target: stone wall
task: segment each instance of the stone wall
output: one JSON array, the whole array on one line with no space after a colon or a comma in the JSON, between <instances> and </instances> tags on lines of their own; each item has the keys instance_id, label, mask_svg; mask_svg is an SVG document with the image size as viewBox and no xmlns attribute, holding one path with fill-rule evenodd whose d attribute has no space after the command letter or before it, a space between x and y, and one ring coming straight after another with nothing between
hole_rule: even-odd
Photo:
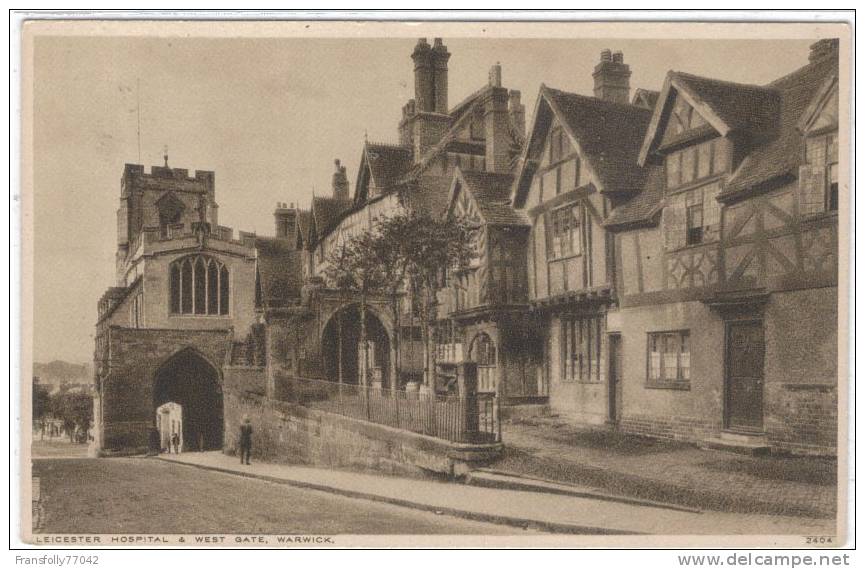
<instances>
[{"instance_id":1,"label":"stone wall","mask_svg":"<svg viewBox=\"0 0 865 569\"><path fill-rule=\"evenodd\" d=\"M482 445L451 443L439 439L320 411L247 393L227 392L225 396L225 453L236 454L238 449L239 428L244 416L249 416L254 430L252 455L257 460L365 470L407 475L427 475L431 473L450 476L461 476L473 465L485 464L500 455L502 444Z\"/></svg>"},{"instance_id":2,"label":"stone wall","mask_svg":"<svg viewBox=\"0 0 865 569\"><path fill-rule=\"evenodd\" d=\"M259 395L266 395L266 375L265 368L261 367L243 366L225 366L223 369L223 392L248 393Z\"/></svg>"},{"instance_id":3,"label":"stone wall","mask_svg":"<svg viewBox=\"0 0 865 569\"><path fill-rule=\"evenodd\" d=\"M175 354L187 349L193 349L213 365L216 370L221 370L231 339L232 330L178 330L136 329L113 327L109 329L110 364L108 373L102 384L100 399L102 424L101 429L102 451L113 452L136 452L148 448L149 431L155 424L155 411L153 401L154 378L159 367Z\"/></svg>"}]
</instances>

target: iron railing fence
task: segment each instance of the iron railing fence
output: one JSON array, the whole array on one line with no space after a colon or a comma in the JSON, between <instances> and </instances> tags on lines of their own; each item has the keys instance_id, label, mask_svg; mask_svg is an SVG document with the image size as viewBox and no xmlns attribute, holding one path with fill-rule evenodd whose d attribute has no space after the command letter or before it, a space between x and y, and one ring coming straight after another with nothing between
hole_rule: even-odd
<instances>
[{"instance_id":1,"label":"iron railing fence","mask_svg":"<svg viewBox=\"0 0 865 569\"><path fill-rule=\"evenodd\" d=\"M353 384L340 384L332 381L296 378L292 382L290 397L291 401L310 408L418 433L453 442L468 443L491 443L500 441L499 402L494 394L480 393L473 397L461 397L457 395L428 394Z\"/></svg>"}]
</instances>

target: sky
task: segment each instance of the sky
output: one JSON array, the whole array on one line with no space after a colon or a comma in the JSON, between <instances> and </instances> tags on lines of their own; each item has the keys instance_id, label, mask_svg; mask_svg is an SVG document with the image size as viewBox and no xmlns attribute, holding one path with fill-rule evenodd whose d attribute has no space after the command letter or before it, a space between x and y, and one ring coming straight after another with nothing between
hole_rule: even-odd
<instances>
[{"instance_id":1,"label":"sky","mask_svg":"<svg viewBox=\"0 0 865 569\"><path fill-rule=\"evenodd\" d=\"M402 105L413 96L413 71L410 57L416 38L345 39L40 36L34 39L34 361L61 359L82 364L92 359L97 300L115 280L116 218L124 163L162 164L163 147L168 146L169 166L215 171L220 224L269 236L273 233L273 209L277 202L296 202L307 208L313 194L328 195L335 157L346 165L353 192L363 140L395 143ZM540 84L588 95L592 94L592 72L602 49L621 50L632 71L631 88L660 89L669 69L744 83L765 84L807 63L809 40L793 40L451 39L443 38L449 50L449 103L451 107L486 83L489 67L498 62L502 65L503 86L521 91L529 126ZM140 158L137 132L140 107Z\"/></svg>"}]
</instances>

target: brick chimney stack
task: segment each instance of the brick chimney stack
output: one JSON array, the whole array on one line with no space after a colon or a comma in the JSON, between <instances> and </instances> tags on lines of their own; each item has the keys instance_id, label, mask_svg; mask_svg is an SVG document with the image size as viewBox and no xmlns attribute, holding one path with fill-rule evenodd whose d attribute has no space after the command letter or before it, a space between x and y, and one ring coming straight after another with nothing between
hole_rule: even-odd
<instances>
[{"instance_id":1,"label":"brick chimney stack","mask_svg":"<svg viewBox=\"0 0 865 569\"><path fill-rule=\"evenodd\" d=\"M414 65L415 95L402 109L402 118L399 125L399 138L401 146L412 146L414 159L416 163L422 160L426 151L437 143L452 124L452 120L448 112L448 61L451 55L440 38L435 38L431 47L426 38L420 38L411 55Z\"/></svg>"},{"instance_id":2,"label":"brick chimney stack","mask_svg":"<svg viewBox=\"0 0 865 569\"><path fill-rule=\"evenodd\" d=\"M509 104L510 96L508 90L501 86L501 67L498 63L491 68L489 75L490 83L490 89L484 101L485 170L489 172L503 173L508 171L510 156L510 125Z\"/></svg>"},{"instance_id":3,"label":"brick chimney stack","mask_svg":"<svg viewBox=\"0 0 865 569\"><path fill-rule=\"evenodd\" d=\"M433 57L432 50L426 38L420 38L417 43L411 56L414 63L415 98L416 108L417 112L433 112L435 108L433 64Z\"/></svg>"},{"instance_id":4,"label":"brick chimney stack","mask_svg":"<svg viewBox=\"0 0 865 569\"><path fill-rule=\"evenodd\" d=\"M342 165L339 159L334 159L335 169L332 179L332 189L334 198L340 200L347 201L350 199L349 192L349 183L346 172L346 167Z\"/></svg>"},{"instance_id":5,"label":"brick chimney stack","mask_svg":"<svg viewBox=\"0 0 865 569\"><path fill-rule=\"evenodd\" d=\"M297 217L298 213L294 203L288 204L284 202L278 202L274 211L275 229L275 235L277 239L287 240L294 244L296 237L296 231Z\"/></svg>"},{"instance_id":6,"label":"brick chimney stack","mask_svg":"<svg viewBox=\"0 0 865 569\"><path fill-rule=\"evenodd\" d=\"M823 61L832 58L838 58L839 42L839 38L831 38L829 39L821 39L810 46L809 62L811 63Z\"/></svg>"},{"instance_id":7,"label":"brick chimney stack","mask_svg":"<svg viewBox=\"0 0 865 569\"><path fill-rule=\"evenodd\" d=\"M525 121L525 105L521 103L521 92L518 90L511 90L509 93L509 101L508 105L510 118L511 123L520 136L525 137L526 124Z\"/></svg>"},{"instance_id":8,"label":"brick chimney stack","mask_svg":"<svg viewBox=\"0 0 865 569\"><path fill-rule=\"evenodd\" d=\"M434 111L441 114L448 114L448 61L451 55L443 43L441 38L435 38L433 47L431 51L432 57L434 100Z\"/></svg>"},{"instance_id":9,"label":"brick chimney stack","mask_svg":"<svg viewBox=\"0 0 865 569\"><path fill-rule=\"evenodd\" d=\"M622 51L612 52L608 49L604 49L601 53L600 62L596 65L593 73L594 83L594 96L600 99L621 104L628 104L630 97L630 86L629 81L631 74L629 66L623 62L623 55Z\"/></svg>"}]
</instances>

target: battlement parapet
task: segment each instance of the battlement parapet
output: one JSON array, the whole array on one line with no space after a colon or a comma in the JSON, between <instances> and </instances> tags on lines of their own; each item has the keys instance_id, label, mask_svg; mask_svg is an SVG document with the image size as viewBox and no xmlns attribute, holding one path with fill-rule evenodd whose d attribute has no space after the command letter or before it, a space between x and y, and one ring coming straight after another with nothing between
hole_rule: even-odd
<instances>
[{"instance_id":1,"label":"battlement parapet","mask_svg":"<svg viewBox=\"0 0 865 569\"><path fill-rule=\"evenodd\" d=\"M214 171L206 170L196 170L193 175L190 175L190 170L186 168L177 168L162 166L151 166L149 172L145 171L145 166L138 164L133 164L127 163L124 167L124 177L139 176L150 177L185 180L190 181L203 181L212 180L215 176Z\"/></svg>"}]
</instances>

